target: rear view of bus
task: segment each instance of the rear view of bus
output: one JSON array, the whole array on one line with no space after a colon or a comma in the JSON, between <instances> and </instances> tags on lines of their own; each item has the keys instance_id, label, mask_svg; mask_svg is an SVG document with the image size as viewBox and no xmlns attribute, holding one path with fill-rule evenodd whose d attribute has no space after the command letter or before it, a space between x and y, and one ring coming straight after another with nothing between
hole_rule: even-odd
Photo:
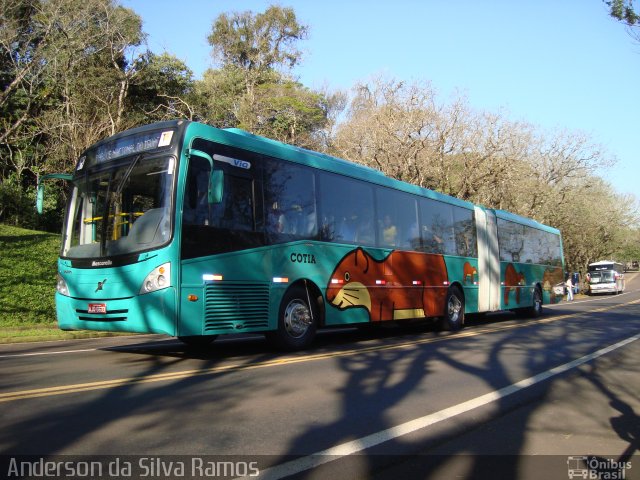
<instances>
[{"instance_id":1,"label":"rear view of bus","mask_svg":"<svg viewBox=\"0 0 640 480\"><path fill-rule=\"evenodd\" d=\"M624 269L622 264L612 261L605 260L589 264L587 278L587 293L591 295L605 293L614 294L618 294L623 292L625 288Z\"/></svg>"}]
</instances>

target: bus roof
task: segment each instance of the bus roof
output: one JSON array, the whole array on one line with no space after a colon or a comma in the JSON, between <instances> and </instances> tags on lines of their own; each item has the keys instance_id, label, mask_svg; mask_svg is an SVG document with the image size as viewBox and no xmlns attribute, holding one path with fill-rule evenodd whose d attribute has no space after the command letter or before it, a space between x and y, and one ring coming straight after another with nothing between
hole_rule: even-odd
<instances>
[{"instance_id":1,"label":"bus roof","mask_svg":"<svg viewBox=\"0 0 640 480\"><path fill-rule=\"evenodd\" d=\"M389 177L380 171L366 166L318 152L291 145L275 140L255 135L238 128L231 128L222 130L203 124L193 122L192 127L208 129L208 135L212 135L220 142L231 146L236 145L248 150L306 165L368 181L375 184L392 188L469 209L473 209L475 205L473 203L398 180ZM560 234L558 229L540 223L534 220L501 210L494 210L497 217L506 220L512 221L554 234Z\"/></svg>"},{"instance_id":2,"label":"bus roof","mask_svg":"<svg viewBox=\"0 0 640 480\"><path fill-rule=\"evenodd\" d=\"M588 266L599 266L603 265L620 264L620 262L618 262L611 260L601 260L603 261L594 262L589 264Z\"/></svg>"},{"instance_id":3,"label":"bus roof","mask_svg":"<svg viewBox=\"0 0 640 480\"><path fill-rule=\"evenodd\" d=\"M255 135L237 128L230 128L223 131L241 136L254 142L247 149L260 153L267 154L288 160L361 179L380 185L385 186L470 209L474 208L474 204L470 202L391 178L380 171L366 166L325 154L283 143L278 141ZM560 234L559 230L528 218L500 210L494 210L497 217L506 220L512 221L554 234Z\"/></svg>"},{"instance_id":4,"label":"bus roof","mask_svg":"<svg viewBox=\"0 0 640 480\"><path fill-rule=\"evenodd\" d=\"M538 222L532 219L524 217L502 210L494 210L497 218L514 222L518 223L537 229L549 232L549 233L560 234L560 231L557 229Z\"/></svg>"},{"instance_id":5,"label":"bus roof","mask_svg":"<svg viewBox=\"0 0 640 480\"><path fill-rule=\"evenodd\" d=\"M212 138L221 143L231 146L237 146L246 150L305 165L367 181L378 185L385 186L473 210L475 204L391 178L378 170L329 155L294 146L246 132L240 129L233 128L221 130L204 124L192 122L189 128L193 135Z\"/></svg>"}]
</instances>

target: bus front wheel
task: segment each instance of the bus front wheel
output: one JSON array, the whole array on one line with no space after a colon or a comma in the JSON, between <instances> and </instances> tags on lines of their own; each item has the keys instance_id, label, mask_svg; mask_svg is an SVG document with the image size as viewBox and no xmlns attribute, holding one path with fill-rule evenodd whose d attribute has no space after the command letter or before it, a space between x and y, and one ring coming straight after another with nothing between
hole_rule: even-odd
<instances>
[{"instance_id":1,"label":"bus front wheel","mask_svg":"<svg viewBox=\"0 0 640 480\"><path fill-rule=\"evenodd\" d=\"M456 331L461 329L464 325L465 311L465 307L464 296L458 287L453 286L448 290L445 303L445 309L441 324L443 330Z\"/></svg>"},{"instance_id":2,"label":"bus front wheel","mask_svg":"<svg viewBox=\"0 0 640 480\"><path fill-rule=\"evenodd\" d=\"M299 350L308 347L312 342L315 337L317 328L318 314L317 310L309 300L310 296L305 287L300 284L289 289L285 294L280 305L277 330L267 333L267 339L278 348L290 351Z\"/></svg>"}]
</instances>

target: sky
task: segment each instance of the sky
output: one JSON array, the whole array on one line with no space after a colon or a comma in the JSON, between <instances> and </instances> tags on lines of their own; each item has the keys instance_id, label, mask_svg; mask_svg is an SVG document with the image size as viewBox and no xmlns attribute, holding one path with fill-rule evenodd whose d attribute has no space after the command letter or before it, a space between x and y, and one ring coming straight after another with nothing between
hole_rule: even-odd
<instances>
[{"instance_id":1,"label":"sky","mask_svg":"<svg viewBox=\"0 0 640 480\"><path fill-rule=\"evenodd\" d=\"M229 1L211 0L119 0L141 16L150 49L156 53L168 52L183 60L198 79L213 63L207 37L217 16L224 12L264 11L272 4L294 8L299 22L309 26L309 38L298 45L304 52L303 63L292 72L306 87L348 90L356 84L380 75L398 80L431 82L443 102L457 94L464 95L473 109L502 113L511 120L534 124L549 132L559 130L586 133L594 143L601 144L616 161L615 166L598 173L620 193L631 193L640 199L640 157L637 153L640 142L638 116L640 112L640 44L634 42L622 24L610 18L602 0L408 0L381 1L361 0L233 0Z\"/></svg>"}]
</instances>

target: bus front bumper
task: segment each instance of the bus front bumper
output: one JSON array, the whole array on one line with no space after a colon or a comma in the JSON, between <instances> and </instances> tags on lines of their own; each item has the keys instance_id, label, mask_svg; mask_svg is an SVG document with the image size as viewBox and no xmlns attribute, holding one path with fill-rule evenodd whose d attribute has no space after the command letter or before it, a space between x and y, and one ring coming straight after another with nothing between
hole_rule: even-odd
<instances>
[{"instance_id":1,"label":"bus front bumper","mask_svg":"<svg viewBox=\"0 0 640 480\"><path fill-rule=\"evenodd\" d=\"M78 299L56 293L56 309L59 328L63 330L89 330L163 334L176 336L176 293L174 288L170 287L154 292L123 299L104 300Z\"/></svg>"}]
</instances>

